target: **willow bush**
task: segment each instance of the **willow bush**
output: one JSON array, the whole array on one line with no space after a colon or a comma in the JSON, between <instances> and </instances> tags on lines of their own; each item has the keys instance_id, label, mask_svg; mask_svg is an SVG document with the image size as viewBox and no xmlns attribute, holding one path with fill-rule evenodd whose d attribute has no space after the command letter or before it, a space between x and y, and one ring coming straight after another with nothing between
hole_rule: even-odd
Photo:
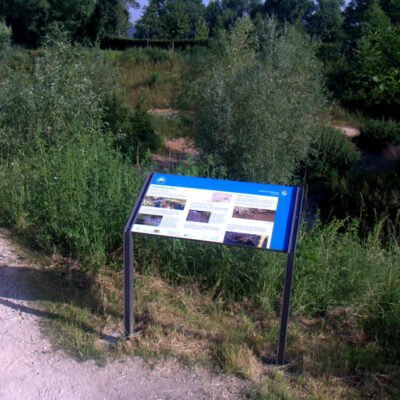
<instances>
[{"instance_id":1,"label":"willow bush","mask_svg":"<svg viewBox=\"0 0 400 400\"><path fill-rule=\"evenodd\" d=\"M193 132L196 143L204 155L212 154L217 161L226 167L230 178L281 184L288 184L293 182L295 171L301 161L307 158L312 138L320 127L328 124L328 109L323 84L323 78L321 66L315 55L315 47L311 40L291 26L278 27L273 20L266 21L263 35L259 36L248 17L239 20L229 33L221 33L218 40L214 43L210 54L194 67L194 78L183 93L182 104L194 113Z\"/></svg>"},{"instance_id":2,"label":"willow bush","mask_svg":"<svg viewBox=\"0 0 400 400\"><path fill-rule=\"evenodd\" d=\"M36 60L33 72L8 70L0 84L0 225L16 228L33 242L50 251L56 249L65 255L77 258L90 268L94 269L110 259L110 254L121 246L121 233L143 178L139 168L135 168L114 147L112 134L108 132L103 120L105 95L114 88L113 75L96 49L91 53L65 43L59 43L41 51Z\"/></svg>"}]
</instances>

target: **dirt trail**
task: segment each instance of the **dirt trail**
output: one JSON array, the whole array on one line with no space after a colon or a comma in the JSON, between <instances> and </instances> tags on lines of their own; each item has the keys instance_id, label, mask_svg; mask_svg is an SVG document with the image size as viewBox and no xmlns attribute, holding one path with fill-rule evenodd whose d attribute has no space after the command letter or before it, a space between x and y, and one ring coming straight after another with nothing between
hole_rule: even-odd
<instances>
[{"instance_id":1,"label":"dirt trail","mask_svg":"<svg viewBox=\"0 0 400 400\"><path fill-rule=\"evenodd\" d=\"M143 399L150 400L155 399L239 399L240 383L236 378L217 376L204 369L196 368L185 368L172 361L157 364L154 368L150 368L144 361L138 358L128 358L123 362L113 362L103 367L97 366L94 361L79 363L67 356L64 352L53 350L51 343L40 333L39 320L47 314L40 310L29 286L29 282L26 276L29 261L20 255L0 229L0 400L70 399L79 400L124 399L135 400Z\"/></svg>"}]
</instances>

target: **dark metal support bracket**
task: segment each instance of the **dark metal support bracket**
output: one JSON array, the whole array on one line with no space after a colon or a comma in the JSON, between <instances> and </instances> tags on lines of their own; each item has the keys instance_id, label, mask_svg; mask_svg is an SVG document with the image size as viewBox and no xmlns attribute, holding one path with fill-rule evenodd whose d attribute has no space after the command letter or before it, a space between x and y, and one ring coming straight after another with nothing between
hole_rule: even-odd
<instances>
[{"instance_id":1,"label":"dark metal support bracket","mask_svg":"<svg viewBox=\"0 0 400 400\"><path fill-rule=\"evenodd\" d=\"M133 234L131 230L141 203L149 185L154 174L153 172L149 172L146 177L140 193L132 210L125 227L123 234L124 271L124 325L125 337L128 338L133 334L134 324L134 251Z\"/></svg>"},{"instance_id":2,"label":"dark metal support bracket","mask_svg":"<svg viewBox=\"0 0 400 400\"><path fill-rule=\"evenodd\" d=\"M295 201L295 206L289 244L289 249L287 254L286 269L282 301L281 309L280 332L279 336L276 362L279 366L284 364L284 358L286 343L288 322L290 307L291 290L293 277L296 244L298 228L299 228L304 192L303 188L298 188Z\"/></svg>"}]
</instances>

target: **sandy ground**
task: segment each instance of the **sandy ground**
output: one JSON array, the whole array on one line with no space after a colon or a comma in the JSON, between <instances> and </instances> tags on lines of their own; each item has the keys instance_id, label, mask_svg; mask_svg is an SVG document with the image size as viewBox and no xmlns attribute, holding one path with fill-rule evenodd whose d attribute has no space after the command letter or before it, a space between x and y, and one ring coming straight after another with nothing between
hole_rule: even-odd
<instances>
[{"instance_id":1,"label":"sandy ground","mask_svg":"<svg viewBox=\"0 0 400 400\"><path fill-rule=\"evenodd\" d=\"M128 358L123 362L113 362L101 368L93 361L79 363L69 357L62 351L53 349L50 341L43 336L39 327L39 320L47 314L41 310L30 289L27 274L29 261L20 255L7 238L4 232L0 230L0 400L71 399L77 400L126 399L134 400L139 399L153 400L160 399L240 399L241 381L235 378L219 376L200 368L186 368L173 361L160 363L151 367L139 358Z\"/></svg>"}]
</instances>

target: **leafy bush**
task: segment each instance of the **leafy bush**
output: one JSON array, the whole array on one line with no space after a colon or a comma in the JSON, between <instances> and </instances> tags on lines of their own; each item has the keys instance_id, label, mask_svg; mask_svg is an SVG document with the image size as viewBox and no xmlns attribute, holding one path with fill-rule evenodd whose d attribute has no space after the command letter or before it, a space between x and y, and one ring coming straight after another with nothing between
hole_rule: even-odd
<instances>
[{"instance_id":1,"label":"leafy bush","mask_svg":"<svg viewBox=\"0 0 400 400\"><path fill-rule=\"evenodd\" d=\"M400 27L388 24L384 26L370 29L359 41L354 57L350 60L349 64L344 66L345 79L338 87L342 89L341 98L343 103L352 108L362 110L372 115L397 118L400 112L400 72L399 68L400 60L400 55L398 50L400 46Z\"/></svg>"},{"instance_id":2,"label":"leafy bush","mask_svg":"<svg viewBox=\"0 0 400 400\"><path fill-rule=\"evenodd\" d=\"M12 31L11 27L8 27L5 23L5 22L0 20L0 50L3 50L9 48L11 44Z\"/></svg>"},{"instance_id":3,"label":"leafy bush","mask_svg":"<svg viewBox=\"0 0 400 400\"><path fill-rule=\"evenodd\" d=\"M380 120L369 118L361 128L361 132L360 143L365 147L370 150L378 153L384 149L389 143L398 144L400 140L400 123L390 119L388 120Z\"/></svg>"},{"instance_id":4,"label":"leafy bush","mask_svg":"<svg viewBox=\"0 0 400 400\"><path fill-rule=\"evenodd\" d=\"M134 162L138 161L145 155L148 150L156 150L162 142L155 132L153 118L143 106L144 97L141 98L136 106L134 111L131 111L125 104L124 100L118 96L116 92L113 93L105 98L105 107L103 115L103 120L106 127L113 134L114 142L118 149Z\"/></svg>"},{"instance_id":5,"label":"leafy bush","mask_svg":"<svg viewBox=\"0 0 400 400\"><path fill-rule=\"evenodd\" d=\"M95 268L109 261L110 253L121 246L121 234L142 180L141 175L126 163L106 139L96 136L82 136L73 137L62 146L56 146L37 148L37 153L16 159L8 165L3 165L0 170L0 183L2 187L0 193L0 221L1 225L14 226L29 237L31 241L48 250L55 247L64 254L80 259L85 265Z\"/></svg>"},{"instance_id":6,"label":"leafy bush","mask_svg":"<svg viewBox=\"0 0 400 400\"><path fill-rule=\"evenodd\" d=\"M166 61L170 59L170 53L166 50L158 48L148 47L150 48L140 48L134 47L125 50L120 55L119 59L126 62L133 62L131 63L148 61L153 62L162 62Z\"/></svg>"},{"instance_id":7,"label":"leafy bush","mask_svg":"<svg viewBox=\"0 0 400 400\"><path fill-rule=\"evenodd\" d=\"M174 40L174 46L172 45L173 40L165 39L135 39L125 38L110 36L105 36L101 43L101 48L105 49L124 50L134 47L142 48L147 47L157 47L163 49L169 49L173 47L179 49L185 49L191 46L207 46L209 43L208 39L180 39Z\"/></svg>"},{"instance_id":8,"label":"leafy bush","mask_svg":"<svg viewBox=\"0 0 400 400\"><path fill-rule=\"evenodd\" d=\"M59 44L55 47L49 48L37 56L33 74L28 71L17 73L10 72L0 84L0 102L2 106L0 112L0 153L4 157L9 159L20 153L27 154L34 151L42 145L50 146L55 145L60 145L77 135L98 135L101 131L101 119L103 98L112 86L112 73L104 73L107 67L101 58L88 57L81 53L80 48L73 47L68 44Z\"/></svg>"},{"instance_id":9,"label":"leafy bush","mask_svg":"<svg viewBox=\"0 0 400 400\"><path fill-rule=\"evenodd\" d=\"M54 246L64 254L76 257L92 267L97 267L108 259L111 252L120 246L122 231L142 178L140 172L124 161L122 155L113 148L113 143L103 130L103 100L113 87L113 82L108 78L113 73L104 73L105 66L97 52L90 54L64 43L48 49L38 55L33 75L27 71L10 71L1 83L0 136L1 163L0 170L0 224L16 227L28 235L32 241L49 250ZM137 121L145 120L145 116L133 114L131 126L141 134ZM114 115L117 126L121 115Z\"/></svg>"},{"instance_id":10,"label":"leafy bush","mask_svg":"<svg viewBox=\"0 0 400 400\"><path fill-rule=\"evenodd\" d=\"M229 34L223 34L215 44L210 56L205 59L202 64L194 66L198 74L182 97L183 105L194 112L193 130L196 143L204 155L212 154L218 162L226 167L230 178L285 184L293 182L294 174L301 161L307 157L315 127L327 124L328 115L322 82L322 74L320 65L315 56L313 44L304 36L288 25L280 33L273 21L266 22L266 36L261 39L260 46L253 26L248 18L241 18ZM261 52L256 51L261 46Z\"/></svg>"},{"instance_id":11,"label":"leafy bush","mask_svg":"<svg viewBox=\"0 0 400 400\"><path fill-rule=\"evenodd\" d=\"M313 179L323 177L327 177L331 174L342 174L348 171L353 172L355 165L359 161L360 155L356 147L352 141L336 129L328 127L319 127L316 134L313 137L307 163L307 179Z\"/></svg>"}]
</instances>

